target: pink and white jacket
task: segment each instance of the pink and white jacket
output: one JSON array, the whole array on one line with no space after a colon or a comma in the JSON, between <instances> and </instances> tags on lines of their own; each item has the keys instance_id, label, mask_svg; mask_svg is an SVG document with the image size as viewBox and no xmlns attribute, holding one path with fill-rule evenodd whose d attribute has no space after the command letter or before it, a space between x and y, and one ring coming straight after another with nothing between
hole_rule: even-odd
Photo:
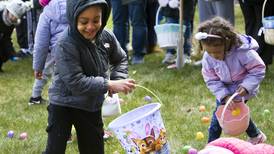
<instances>
[{"instance_id":1,"label":"pink and white jacket","mask_svg":"<svg viewBox=\"0 0 274 154\"><path fill-rule=\"evenodd\" d=\"M220 138L218 139L213 141L208 144L208 146L214 146L221 147L227 149L231 151L235 154L274 154L274 146L267 144L258 144L254 145L246 141L241 140L236 138Z\"/></svg>"},{"instance_id":2,"label":"pink and white jacket","mask_svg":"<svg viewBox=\"0 0 274 154\"><path fill-rule=\"evenodd\" d=\"M258 91L260 82L264 79L265 75L265 65L264 63L256 51L259 46L255 39L249 36L243 35L238 35L243 43L242 45L237 47L235 46L226 54L224 60L218 60L213 58L206 52L204 53L202 61L202 74L208 88L216 97L220 102L225 96L234 94L236 90L239 86L243 87L248 91L248 95L244 97L246 101L251 97L255 96Z\"/></svg>"},{"instance_id":3,"label":"pink and white jacket","mask_svg":"<svg viewBox=\"0 0 274 154\"><path fill-rule=\"evenodd\" d=\"M49 0L39 0L40 5L44 7L51 1Z\"/></svg>"}]
</instances>

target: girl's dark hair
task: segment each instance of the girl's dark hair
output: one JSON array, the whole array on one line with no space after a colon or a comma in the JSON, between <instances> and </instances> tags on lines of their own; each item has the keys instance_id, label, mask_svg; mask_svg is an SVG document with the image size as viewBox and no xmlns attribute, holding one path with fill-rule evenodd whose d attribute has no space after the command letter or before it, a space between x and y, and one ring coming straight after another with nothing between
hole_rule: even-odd
<instances>
[{"instance_id":1,"label":"girl's dark hair","mask_svg":"<svg viewBox=\"0 0 274 154\"><path fill-rule=\"evenodd\" d=\"M230 51L231 47L234 46L239 46L243 43L241 41L234 30L234 28L231 23L224 19L220 17L215 17L211 19L204 22L200 24L198 28L198 32L204 32L208 34L211 34L220 36L223 38L217 38L209 37L205 39L202 39L200 43L199 41L199 45L198 50L203 50L201 44L201 42L209 45L219 45L224 44L225 46L225 52Z\"/></svg>"}]
</instances>

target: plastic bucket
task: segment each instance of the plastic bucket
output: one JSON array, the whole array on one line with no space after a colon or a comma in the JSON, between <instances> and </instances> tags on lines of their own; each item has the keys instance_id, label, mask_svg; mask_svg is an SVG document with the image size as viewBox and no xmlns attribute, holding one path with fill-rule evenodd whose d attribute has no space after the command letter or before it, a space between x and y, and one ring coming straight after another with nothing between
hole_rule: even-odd
<instances>
[{"instance_id":1,"label":"plastic bucket","mask_svg":"<svg viewBox=\"0 0 274 154\"><path fill-rule=\"evenodd\" d=\"M220 125L222 128L225 134L232 136L237 136L245 132L249 125L250 117L249 108L243 101L239 103L235 103L235 108L239 111L237 115L234 114L235 112L231 110L228 110L228 106L232 101L233 98L239 94L236 93L234 94L233 94L225 105L223 105L219 106L216 112L217 113L215 113Z\"/></svg>"},{"instance_id":2,"label":"plastic bucket","mask_svg":"<svg viewBox=\"0 0 274 154\"><path fill-rule=\"evenodd\" d=\"M158 18L161 7L159 7L157 11L156 18L156 22L154 28L155 32L157 36L157 42L160 48L168 49L172 49L177 48L179 41L180 36L179 35L180 29L180 25L175 23L169 23L159 24L159 18Z\"/></svg>"},{"instance_id":3,"label":"plastic bucket","mask_svg":"<svg viewBox=\"0 0 274 154\"><path fill-rule=\"evenodd\" d=\"M114 132L115 135L118 139L125 150L127 154L145 154L151 152L161 153L164 154L168 154L169 150L167 141L166 136L166 130L161 116L160 111L161 104L157 103L151 103L137 108L122 115L110 123L108 126L109 129Z\"/></svg>"},{"instance_id":4,"label":"plastic bucket","mask_svg":"<svg viewBox=\"0 0 274 154\"><path fill-rule=\"evenodd\" d=\"M264 13L265 7L267 0L265 0L263 5L262 14L262 18L264 37L265 42L271 45L274 45L274 16L264 17Z\"/></svg>"}]
</instances>

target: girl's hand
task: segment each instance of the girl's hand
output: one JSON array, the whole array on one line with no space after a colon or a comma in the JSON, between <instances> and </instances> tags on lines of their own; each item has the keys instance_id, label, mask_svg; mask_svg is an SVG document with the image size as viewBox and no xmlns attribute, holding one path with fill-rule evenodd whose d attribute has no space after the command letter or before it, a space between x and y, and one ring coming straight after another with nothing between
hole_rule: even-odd
<instances>
[{"instance_id":1,"label":"girl's hand","mask_svg":"<svg viewBox=\"0 0 274 154\"><path fill-rule=\"evenodd\" d=\"M110 94L122 92L126 94L130 93L135 87L135 80L131 79L123 79L121 80L109 80L108 85L108 89Z\"/></svg>"},{"instance_id":2,"label":"girl's hand","mask_svg":"<svg viewBox=\"0 0 274 154\"><path fill-rule=\"evenodd\" d=\"M232 102L230 102L229 106L228 104L228 109L231 110L232 110L236 109L235 104L236 103L238 103L232 100ZM228 99L229 100L231 96L229 95L225 97L224 100L225 104L228 103Z\"/></svg>"},{"instance_id":3,"label":"girl's hand","mask_svg":"<svg viewBox=\"0 0 274 154\"><path fill-rule=\"evenodd\" d=\"M236 91L238 94L238 95L243 97L244 96L248 94L248 92L244 87L240 86L239 87Z\"/></svg>"}]
</instances>

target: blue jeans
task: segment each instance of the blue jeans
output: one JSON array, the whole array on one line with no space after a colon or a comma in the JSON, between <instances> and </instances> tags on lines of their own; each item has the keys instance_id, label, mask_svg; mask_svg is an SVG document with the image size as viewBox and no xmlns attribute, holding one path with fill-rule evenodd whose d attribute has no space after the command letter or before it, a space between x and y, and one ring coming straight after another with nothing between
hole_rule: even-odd
<instances>
[{"instance_id":1,"label":"blue jeans","mask_svg":"<svg viewBox=\"0 0 274 154\"><path fill-rule=\"evenodd\" d=\"M147 21L148 32L147 33L148 38L147 47L155 47L153 46L157 45L157 37L154 29L156 17L156 13L159 6L158 1L152 0L154 1L148 0L147 3L146 7Z\"/></svg>"},{"instance_id":2,"label":"blue jeans","mask_svg":"<svg viewBox=\"0 0 274 154\"><path fill-rule=\"evenodd\" d=\"M146 0L140 0L132 2L128 4L122 5L122 4L121 0L113 0L111 1L113 12L112 11L113 19L113 29L114 33L122 47L126 52L126 45L128 42L128 36L129 20L131 21L132 29L132 43L133 51L134 51L133 55L139 56L143 56L146 52L145 50L145 46L147 42L147 34L146 13Z\"/></svg>"},{"instance_id":3,"label":"blue jeans","mask_svg":"<svg viewBox=\"0 0 274 154\"><path fill-rule=\"evenodd\" d=\"M190 55L190 54L192 46L191 35L192 35L191 28L191 22L188 20L184 20L184 22L183 23L186 28L184 34L184 54L188 55L189 57ZM179 20L174 18L168 17L166 17L166 22L169 23L179 23ZM176 53L176 49L167 49L167 53L175 54Z\"/></svg>"},{"instance_id":4,"label":"blue jeans","mask_svg":"<svg viewBox=\"0 0 274 154\"><path fill-rule=\"evenodd\" d=\"M222 129L219 123L215 114L215 113L217 109L221 104L217 99L216 101L216 107L213 113L213 116L212 117L210 126L208 130L209 135L208 139L208 143L217 139L220 137L222 130ZM260 132L260 131L256 126L250 118L250 120L249 125L246 131L247 135L252 138L252 137L256 137Z\"/></svg>"}]
</instances>

